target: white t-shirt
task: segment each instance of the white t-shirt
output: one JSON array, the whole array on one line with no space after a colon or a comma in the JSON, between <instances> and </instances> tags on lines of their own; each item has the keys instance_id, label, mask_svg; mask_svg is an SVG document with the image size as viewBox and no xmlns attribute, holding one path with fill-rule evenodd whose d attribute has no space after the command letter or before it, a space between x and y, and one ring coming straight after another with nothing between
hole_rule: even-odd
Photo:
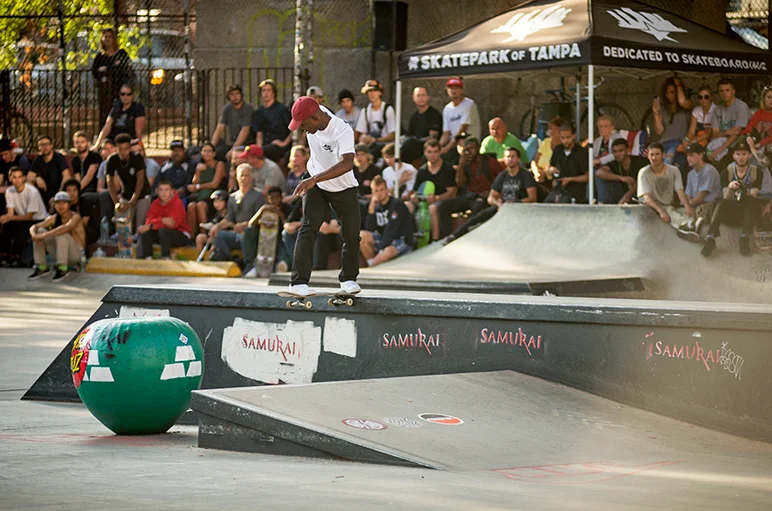
<instances>
[{"instance_id":1,"label":"white t-shirt","mask_svg":"<svg viewBox=\"0 0 772 511\"><path fill-rule=\"evenodd\" d=\"M15 214L22 216L33 212L32 220L37 221L44 220L48 216L44 202L38 189L26 183L23 190L20 194L13 185L7 189L5 193L6 204L7 208L13 208Z\"/></svg>"},{"instance_id":2,"label":"white t-shirt","mask_svg":"<svg viewBox=\"0 0 772 511\"><path fill-rule=\"evenodd\" d=\"M443 132L449 131L452 137L458 134L458 131L463 124L468 124L467 133L475 138L480 139L480 123L478 110L476 104L472 99L465 97L458 105L454 105L452 101L447 104L443 110Z\"/></svg>"},{"instance_id":3,"label":"white t-shirt","mask_svg":"<svg viewBox=\"0 0 772 511\"><path fill-rule=\"evenodd\" d=\"M710 129L712 125L713 114L714 114L716 107L715 103L711 105L707 113L704 112L701 106L695 107L692 112L692 116L695 117L698 123L704 125L706 129Z\"/></svg>"},{"instance_id":4,"label":"white t-shirt","mask_svg":"<svg viewBox=\"0 0 772 511\"><path fill-rule=\"evenodd\" d=\"M321 110L330 116L330 122L324 130L318 130L315 134L307 133L307 139L310 151L310 158L307 165L307 170L312 177L327 170L342 160L344 154L355 154L354 147L354 132L345 121L337 117L324 106L320 106ZM336 178L318 183L319 188L332 192L338 192L354 187L359 187L353 169Z\"/></svg>"},{"instance_id":5,"label":"white t-shirt","mask_svg":"<svg viewBox=\"0 0 772 511\"><path fill-rule=\"evenodd\" d=\"M405 183L407 190L413 190L416 181L417 169L413 166L411 164L402 162L400 166L400 175L407 172L412 174L411 178ZM382 176L386 183L390 191L394 189L399 177L396 171L390 166L382 170Z\"/></svg>"},{"instance_id":6,"label":"white t-shirt","mask_svg":"<svg viewBox=\"0 0 772 511\"><path fill-rule=\"evenodd\" d=\"M377 111L372 109L372 103L369 103L365 110L360 113L356 125L356 131L363 134L370 134L374 132L381 132L377 138L387 136L395 131L395 109L390 105L387 106L385 102L381 102L381 107Z\"/></svg>"},{"instance_id":7,"label":"white t-shirt","mask_svg":"<svg viewBox=\"0 0 772 511\"><path fill-rule=\"evenodd\" d=\"M346 113L345 109L341 108L336 112L336 116L342 119L347 122L352 129L356 129L358 120L360 113L360 108L355 106L352 110L350 114Z\"/></svg>"}]
</instances>

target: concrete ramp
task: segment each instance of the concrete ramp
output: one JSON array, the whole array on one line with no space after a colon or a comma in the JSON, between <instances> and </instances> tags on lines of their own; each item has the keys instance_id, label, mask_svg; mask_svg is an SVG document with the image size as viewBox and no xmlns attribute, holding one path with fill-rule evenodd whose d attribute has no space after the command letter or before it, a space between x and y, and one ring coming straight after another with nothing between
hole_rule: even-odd
<instances>
[{"instance_id":1,"label":"concrete ramp","mask_svg":"<svg viewBox=\"0 0 772 511\"><path fill-rule=\"evenodd\" d=\"M594 482L710 458L717 464L730 457L768 457L772 452L770 445L746 441L639 410L557 384L509 371L397 378L304 385L195 391L192 406L199 414L199 447L231 450L322 457L460 471L495 471L512 478L561 482Z\"/></svg>"}]
</instances>

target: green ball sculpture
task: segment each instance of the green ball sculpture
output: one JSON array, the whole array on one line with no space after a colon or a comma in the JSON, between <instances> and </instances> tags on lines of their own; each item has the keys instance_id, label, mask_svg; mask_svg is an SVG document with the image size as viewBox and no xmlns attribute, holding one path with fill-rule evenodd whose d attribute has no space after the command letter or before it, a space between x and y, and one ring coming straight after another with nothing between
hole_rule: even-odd
<instances>
[{"instance_id":1,"label":"green ball sculpture","mask_svg":"<svg viewBox=\"0 0 772 511\"><path fill-rule=\"evenodd\" d=\"M204 369L203 348L198 335L186 322L169 317L106 319L95 322L83 329L74 341L70 362L74 384L81 399L91 413L104 425L118 435L158 434L166 432L189 407L192 391L200 387Z\"/></svg>"}]
</instances>

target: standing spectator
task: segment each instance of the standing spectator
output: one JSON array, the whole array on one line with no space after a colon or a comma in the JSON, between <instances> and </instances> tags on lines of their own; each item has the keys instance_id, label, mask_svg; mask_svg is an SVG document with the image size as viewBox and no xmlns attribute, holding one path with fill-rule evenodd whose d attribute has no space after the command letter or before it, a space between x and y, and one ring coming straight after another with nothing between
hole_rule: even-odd
<instances>
[{"instance_id":1,"label":"standing spectator","mask_svg":"<svg viewBox=\"0 0 772 511\"><path fill-rule=\"evenodd\" d=\"M275 83L272 79L266 79L259 84L262 103L253 114L251 125L253 130L256 134L256 145L261 147L266 158L274 162L279 162L288 152L292 139L292 134L288 127L291 117L289 109L277 101L277 89Z\"/></svg>"},{"instance_id":2,"label":"standing spectator","mask_svg":"<svg viewBox=\"0 0 772 511\"><path fill-rule=\"evenodd\" d=\"M395 157L395 144L391 143L383 147L382 154L387 166L383 171L382 176L388 188L389 194L407 199L410 192L414 189L417 173L417 169L409 163L401 162L398 165L398 170L394 168L397 164ZM399 187L396 194L395 193L395 188Z\"/></svg>"},{"instance_id":3,"label":"standing spectator","mask_svg":"<svg viewBox=\"0 0 772 511\"><path fill-rule=\"evenodd\" d=\"M752 116L743 132L746 135L750 135L746 139L753 153L758 151L767 152L767 149L772 141L772 86L765 86L762 92L759 109Z\"/></svg>"},{"instance_id":4,"label":"standing spectator","mask_svg":"<svg viewBox=\"0 0 772 511\"><path fill-rule=\"evenodd\" d=\"M439 142L434 139L429 139L424 144L424 154L426 158L426 163L418 169L414 190L410 195L410 201L415 205L419 204L418 190L421 184L426 181L432 181L435 186L435 193L425 198L429 205L432 229L432 240L440 240L441 229L438 206L438 202L454 198L458 190L455 179L455 173L453 167L441 157Z\"/></svg>"},{"instance_id":5,"label":"standing spectator","mask_svg":"<svg viewBox=\"0 0 772 511\"><path fill-rule=\"evenodd\" d=\"M181 140L173 140L170 145L171 152L170 157L161 167L157 178L154 183L154 193L157 193L157 188L161 181L165 180L171 183L176 193L181 197L185 197L188 192L187 186L190 182L192 178L190 170L190 163L188 162L184 144Z\"/></svg>"},{"instance_id":6,"label":"standing spectator","mask_svg":"<svg viewBox=\"0 0 772 511\"><path fill-rule=\"evenodd\" d=\"M198 232L198 225L207 222L213 207L210 197L213 191L221 187L224 179L225 167L224 162L216 160L216 147L210 142L205 142L201 148L201 161L196 167L191 182L187 187L188 194L187 216L192 234Z\"/></svg>"},{"instance_id":7,"label":"standing spectator","mask_svg":"<svg viewBox=\"0 0 772 511\"><path fill-rule=\"evenodd\" d=\"M96 150L106 137L116 141L119 134L127 134L130 139L141 139L146 126L146 117L144 105L138 101L135 101L135 86L130 84L125 84L120 87L120 98L116 100L92 149Z\"/></svg>"},{"instance_id":8,"label":"standing spectator","mask_svg":"<svg viewBox=\"0 0 772 511\"><path fill-rule=\"evenodd\" d=\"M527 162L527 157L526 152L519 138L507 131L507 126L501 118L497 117L490 120L488 124L489 131L489 135L483 139L480 148L480 153L485 154L493 154L500 163L504 164L505 152L508 147L513 147L520 151L520 161Z\"/></svg>"},{"instance_id":9,"label":"standing spectator","mask_svg":"<svg viewBox=\"0 0 772 511\"><path fill-rule=\"evenodd\" d=\"M97 242L100 232L100 224L99 205L98 201L84 199L81 192L80 185L77 179L74 178L64 182L63 189L69 196L71 210L78 214L85 230L85 248L88 249L89 245Z\"/></svg>"},{"instance_id":10,"label":"standing spectator","mask_svg":"<svg viewBox=\"0 0 772 511\"><path fill-rule=\"evenodd\" d=\"M137 232L139 236L136 253L137 259L152 259L153 243L158 242L161 246L161 259L169 259L171 254L171 248L185 246L190 243L191 231L188 224L184 205L178 193L176 193L172 183L162 176L157 182L157 197L149 207L144 224L137 227Z\"/></svg>"},{"instance_id":11,"label":"standing spectator","mask_svg":"<svg viewBox=\"0 0 772 511\"><path fill-rule=\"evenodd\" d=\"M289 166L289 172L287 176L284 192L285 196L283 200L287 203L293 202L300 197L293 194L298 183L304 178L307 170L306 166L309 158L308 150L305 146L297 145L292 147L290 153Z\"/></svg>"},{"instance_id":12,"label":"standing spectator","mask_svg":"<svg viewBox=\"0 0 772 511\"><path fill-rule=\"evenodd\" d=\"M250 129L254 108L244 101L242 87L237 84L230 84L227 89L228 102L222 109L220 117L212 138L212 142L216 148L216 158L221 161L230 161L233 148L243 146L250 134Z\"/></svg>"},{"instance_id":13,"label":"standing spectator","mask_svg":"<svg viewBox=\"0 0 772 511\"><path fill-rule=\"evenodd\" d=\"M553 189L547 197L544 202L555 202L557 195L561 193L561 202L565 202L569 199L578 203L586 202L586 184L589 178L588 151L576 143L576 133L573 125L565 124L560 129L560 145L555 147L551 158L548 173L557 178L557 183L553 183ZM568 194L562 194L563 188Z\"/></svg>"},{"instance_id":14,"label":"standing spectator","mask_svg":"<svg viewBox=\"0 0 772 511\"><path fill-rule=\"evenodd\" d=\"M355 131L359 143L366 146L376 159L380 157L381 150L385 144L394 140L396 121L394 108L382 100L383 90L379 81L372 79L367 81L360 91L368 96L369 104L360 114Z\"/></svg>"},{"instance_id":15,"label":"standing spectator","mask_svg":"<svg viewBox=\"0 0 772 511\"><path fill-rule=\"evenodd\" d=\"M324 102L324 94L322 90L319 86L312 86L307 89L306 96L308 96L315 100L321 106Z\"/></svg>"},{"instance_id":16,"label":"standing spectator","mask_svg":"<svg viewBox=\"0 0 772 511\"><path fill-rule=\"evenodd\" d=\"M733 156L729 153L729 149L748 124L750 117L750 111L746 103L735 96L736 92L734 82L729 78L723 78L718 83L719 96L721 100L721 104L717 106L713 116L712 133L712 139L709 143L710 159L717 163L717 170L722 171L732 160Z\"/></svg>"},{"instance_id":17,"label":"standing spectator","mask_svg":"<svg viewBox=\"0 0 772 511\"><path fill-rule=\"evenodd\" d=\"M615 119L610 115L601 115L598 119L596 124L600 136L595 139L593 146L593 164L596 169L603 165L611 163L614 159L612 152L612 143L621 136L616 129Z\"/></svg>"},{"instance_id":18,"label":"standing spectator","mask_svg":"<svg viewBox=\"0 0 772 511\"><path fill-rule=\"evenodd\" d=\"M276 186L283 189L286 185L286 179L283 173L276 163L270 160L265 158L262 148L258 145L249 145L238 157L240 160L245 161L253 168L252 174L254 187L263 195L267 188Z\"/></svg>"},{"instance_id":19,"label":"standing spectator","mask_svg":"<svg viewBox=\"0 0 772 511\"><path fill-rule=\"evenodd\" d=\"M134 209L136 225L144 225L147 211L150 205L150 187L145 178L145 163L142 155L131 151L131 140L129 135L124 133L118 136L116 140L116 152L108 158L106 168L106 177L107 185L113 204L122 210ZM108 212L108 219L112 218L112 214Z\"/></svg>"},{"instance_id":20,"label":"standing spectator","mask_svg":"<svg viewBox=\"0 0 772 511\"><path fill-rule=\"evenodd\" d=\"M38 144L39 154L35 159L32 164L31 170L27 173L27 181L32 185L38 188L46 204L49 204L54 195L61 190L61 186L63 181L72 177L70 169L64 156L54 151L53 143L51 137L47 135L43 135L38 138Z\"/></svg>"},{"instance_id":21,"label":"standing spectator","mask_svg":"<svg viewBox=\"0 0 772 511\"><path fill-rule=\"evenodd\" d=\"M133 79L132 64L128 55L124 50L119 48L117 34L114 28L106 28L102 30L100 42L101 52L97 54L92 65L92 73L97 84L99 115L99 124L105 123L114 102L117 98L121 86L126 83L131 83Z\"/></svg>"},{"instance_id":22,"label":"standing spectator","mask_svg":"<svg viewBox=\"0 0 772 511\"><path fill-rule=\"evenodd\" d=\"M562 125L562 119L559 117L554 117L548 123L548 134L550 135L541 142L534 158L531 163L531 170L537 183L541 183L552 179L552 175L548 173L550 167L550 163L554 148L560 144L560 129Z\"/></svg>"},{"instance_id":23,"label":"standing spectator","mask_svg":"<svg viewBox=\"0 0 772 511\"><path fill-rule=\"evenodd\" d=\"M71 160L72 172L75 178L79 180L81 193L96 193L97 189L97 175L98 169L102 161L100 154L94 151L90 150L88 137L84 131L77 131L73 136L73 142L77 155Z\"/></svg>"},{"instance_id":24,"label":"standing spectator","mask_svg":"<svg viewBox=\"0 0 772 511\"><path fill-rule=\"evenodd\" d=\"M680 226L679 236L699 242L699 231L705 219L711 220L715 203L722 198L721 182L719 174L714 166L704 161L705 148L700 143L693 143L687 147L686 152L688 163L691 169L688 175L685 193L690 204L695 209L695 221L689 220L686 225Z\"/></svg>"},{"instance_id":25,"label":"standing spectator","mask_svg":"<svg viewBox=\"0 0 772 511\"><path fill-rule=\"evenodd\" d=\"M0 138L0 214L6 211L5 196L5 191L11 186L9 172L12 167L18 167L22 169L26 175L31 168L31 164L25 156L14 152L14 144L8 138Z\"/></svg>"},{"instance_id":26,"label":"standing spectator","mask_svg":"<svg viewBox=\"0 0 772 511\"><path fill-rule=\"evenodd\" d=\"M342 89L338 95L338 102L341 107L335 114L338 117L342 119L355 131L361 109L355 105L353 95L351 91L347 89Z\"/></svg>"},{"instance_id":27,"label":"standing spectator","mask_svg":"<svg viewBox=\"0 0 772 511\"><path fill-rule=\"evenodd\" d=\"M648 146L648 157L650 164L642 169L638 175L637 192L640 200L653 209L659 216L662 221L670 224L675 230L695 217L694 211L684 191L681 173L677 167L664 163L664 147L659 143L655 142ZM676 195L685 209L685 214L674 206Z\"/></svg>"},{"instance_id":28,"label":"standing spectator","mask_svg":"<svg viewBox=\"0 0 772 511\"><path fill-rule=\"evenodd\" d=\"M213 251L209 260L220 261L231 261L231 250L238 248L242 249L244 258L244 273L248 272L254 263L256 252L248 250L242 243L248 229L258 229L248 225L249 221L265 202L263 194L258 192L253 185L253 167L249 164L240 164L236 170L239 189L229 197L226 217L211 229L210 233L214 240L213 245Z\"/></svg>"},{"instance_id":29,"label":"standing spectator","mask_svg":"<svg viewBox=\"0 0 772 511\"><path fill-rule=\"evenodd\" d=\"M634 156L630 154L629 145L625 138L618 138L613 141L611 146L613 161L600 167L595 174L595 184L597 191L597 198L600 204L627 204L636 195L638 175L641 169L649 164L648 160L640 156Z\"/></svg>"},{"instance_id":30,"label":"standing spectator","mask_svg":"<svg viewBox=\"0 0 772 511\"><path fill-rule=\"evenodd\" d=\"M9 173L12 186L5 191L6 210L5 214L0 215L0 261L5 266L12 266L19 265L22 261L23 250L26 243L30 238L29 229L34 222L43 220L47 217L46 206L37 188L26 183L24 173L20 167L12 167Z\"/></svg>"},{"instance_id":31,"label":"standing spectator","mask_svg":"<svg viewBox=\"0 0 772 511\"><path fill-rule=\"evenodd\" d=\"M439 139L442 133L443 116L437 109L430 105L430 97L425 87L416 87L413 91L412 98L416 107L416 109L411 116L406 134L424 141L429 138Z\"/></svg>"},{"instance_id":32,"label":"standing spectator","mask_svg":"<svg viewBox=\"0 0 772 511\"><path fill-rule=\"evenodd\" d=\"M661 87L659 96L652 101L652 123L649 128L650 134L650 140L661 143L665 149L665 157L664 162L669 165L676 164L684 167L684 157L682 153L676 162L677 149L688 132L693 104L691 100L687 98L681 81L673 76L664 81Z\"/></svg>"},{"instance_id":33,"label":"standing spectator","mask_svg":"<svg viewBox=\"0 0 772 511\"><path fill-rule=\"evenodd\" d=\"M36 280L50 273L46 260L46 253L55 255L57 267L53 278L53 282L60 282L72 274L71 267L79 263L81 256L86 245L86 233L80 217L70 206L69 196L66 192L62 191L55 194L54 203L55 212L43 220L31 226L29 231L33 244L34 263L36 267L33 273L29 276L27 280Z\"/></svg>"},{"instance_id":34,"label":"standing spectator","mask_svg":"<svg viewBox=\"0 0 772 511\"><path fill-rule=\"evenodd\" d=\"M464 88L462 78L453 77L446 82L447 92L450 100L443 110L443 123L442 128L443 132L440 142L442 147L441 154L445 155L453 150L456 144L456 137L464 133L473 136L479 140L480 134L480 121L477 106L473 100L464 96Z\"/></svg>"},{"instance_id":35,"label":"standing spectator","mask_svg":"<svg viewBox=\"0 0 772 511\"><path fill-rule=\"evenodd\" d=\"M532 175L527 168L521 166L520 159L521 153L517 148L511 147L505 150L505 159L506 171L498 174L493 183L487 198L488 207L471 216L466 222L441 241L445 245L464 235L473 228L487 221L495 215L503 204L516 202L529 203L537 203L537 191L536 184Z\"/></svg>"},{"instance_id":36,"label":"standing spectator","mask_svg":"<svg viewBox=\"0 0 772 511\"><path fill-rule=\"evenodd\" d=\"M412 216L403 202L399 199L390 195L385 180L380 176L375 176L371 182L372 195L368 207L364 230L360 232L361 241L360 248L361 253L370 267L376 266L412 251L414 242L413 233L415 229Z\"/></svg>"},{"instance_id":37,"label":"standing spectator","mask_svg":"<svg viewBox=\"0 0 772 511\"><path fill-rule=\"evenodd\" d=\"M692 143L699 143L706 147L712 135L712 128L714 115L716 106L713 102L712 94L712 90L708 85L704 84L698 89L698 104L692 111L689 130L682 143L683 148Z\"/></svg>"}]
</instances>

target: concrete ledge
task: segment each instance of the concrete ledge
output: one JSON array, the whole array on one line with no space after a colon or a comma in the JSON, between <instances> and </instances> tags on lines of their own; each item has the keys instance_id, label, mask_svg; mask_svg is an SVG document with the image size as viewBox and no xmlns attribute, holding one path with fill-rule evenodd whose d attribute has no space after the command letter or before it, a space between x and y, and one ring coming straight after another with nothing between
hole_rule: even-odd
<instances>
[{"instance_id":1,"label":"concrete ledge","mask_svg":"<svg viewBox=\"0 0 772 511\"><path fill-rule=\"evenodd\" d=\"M202 262L171 260L145 260L114 258L100 258L96 257L90 259L87 266L87 272L94 273L139 275L170 276L199 277L240 277L241 271L234 262Z\"/></svg>"}]
</instances>

